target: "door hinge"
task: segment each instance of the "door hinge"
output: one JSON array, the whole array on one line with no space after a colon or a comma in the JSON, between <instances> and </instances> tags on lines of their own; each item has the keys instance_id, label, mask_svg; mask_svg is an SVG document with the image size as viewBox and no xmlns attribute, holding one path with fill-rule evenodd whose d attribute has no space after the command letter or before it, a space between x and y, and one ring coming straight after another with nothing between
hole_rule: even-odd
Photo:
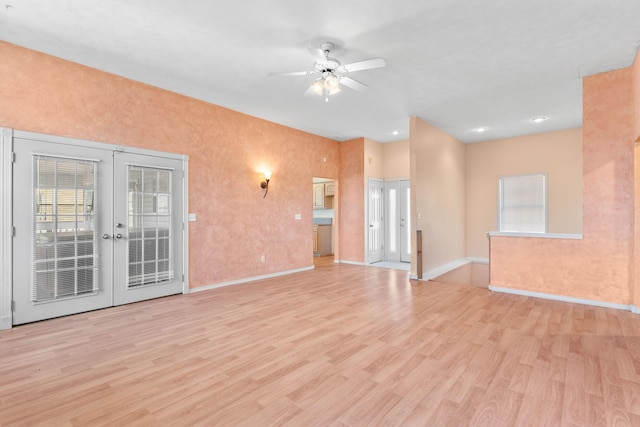
<instances>
[{"instance_id":1,"label":"door hinge","mask_svg":"<svg viewBox=\"0 0 640 427\"><path fill-rule=\"evenodd\" d=\"M182 282L183 284L185 280L184 275L183 273L182 275Z\"/></svg>"},{"instance_id":2,"label":"door hinge","mask_svg":"<svg viewBox=\"0 0 640 427\"><path fill-rule=\"evenodd\" d=\"M14 312L15 312L15 302L13 299L11 302L11 311Z\"/></svg>"},{"instance_id":3,"label":"door hinge","mask_svg":"<svg viewBox=\"0 0 640 427\"><path fill-rule=\"evenodd\" d=\"M13 226L11 228L11 237L15 237L16 233L16 228L17 227Z\"/></svg>"},{"instance_id":4,"label":"door hinge","mask_svg":"<svg viewBox=\"0 0 640 427\"><path fill-rule=\"evenodd\" d=\"M16 154L17 153L13 152L11 154L11 163L15 163L16 159Z\"/></svg>"}]
</instances>

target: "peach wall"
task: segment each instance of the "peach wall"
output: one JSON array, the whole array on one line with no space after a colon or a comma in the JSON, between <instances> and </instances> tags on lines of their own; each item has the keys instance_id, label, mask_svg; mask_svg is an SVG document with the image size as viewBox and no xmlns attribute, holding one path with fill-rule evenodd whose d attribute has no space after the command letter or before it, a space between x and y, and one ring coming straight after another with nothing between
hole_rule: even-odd
<instances>
[{"instance_id":1,"label":"peach wall","mask_svg":"<svg viewBox=\"0 0 640 427\"><path fill-rule=\"evenodd\" d=\"M477 258L489 258L489 243L485 233L497 230L498 206L498 180L502 176L538 173L547 174L548 205L547 233L582 234L582 129L567 130L475 143L466 145L466 252L468 257Z\"/></svg>"},{"instance_id":2,"label":"peach wall","mask_svg":"<svg viewBox=\"0 0 640 427\"><path fill-rule=\"evenodd\" d=\"M628 68L583 78L583 240L573 240L530 238L491 237L491 285L619 304L632 304L631 285L632 272L634 195L632 108L632 71Z\"/></svg>"},{"instance_id":3,"label":"peach wall","mask_svg":"<svg viewBox=\"0 0 640 427\"><path fill-rule=\"evenodd\" d=\"M367 138L364 138L364 156L363 160L364 164L364 170L365 188L369 178L384 179L384 166L385 160L383 152L383 144Z\"/></svg>"},{"instance_id":4,"label":"peach wall","mask_svg":"<svg viewBox=\"0 0 640 427\"><path fill-rule=\"evenodd\" d=\"M412 215L412 235L416 229L422 229L423 245L423 270L428 271L465 257L465 147L463 143L432 125L416 117L411 117L411 155L416 157L411 169Z\"/></svg>"},{"instance_id":5,"label":"peach wall","mask_svg":"<svg viewBox=\"0 0 640 427\"><path fill-rule=\"evenodd\" d=\"M339 147L341 160L339 180L340 184L340 209L338 214L341 228L339 238L341 251L340 256L340 261L361 263L365 261L364 254L364 194L365 190L364 181L364 158L365 142L363 137L340 143Z\"/></svg>"},{"instance_id":6,"label":"peach wall","mask_svg":"<svg viewBox=\"0 0 640 427\"><path fill-rule=\"evenodd\" d=\"M197 214L198 220L190 224L190 287L197 287L271 273L312 266L312 176L339 178L340 144L335 141L312 135L190 98L6 43L0 41L0 127L5 127L189 155L189 211ZM273 174L268 196L262 199L260 167L270 168ZM347 186L359 170L351 170L346 182ZM293 220L296 213L302 214L302 221ZM261 254L266 255L266 263L259 262ZM327 155L328 162L322 162L322 155ZM360 206L362 190L358 189Z\"/></svg>"},{"instance_id":7,"label":"peach wall","mask_svg":"<svg viewBox=\"0 0 640 427\"><path fill-rule=\"evenodd\" d=\"M382 144L384 163L384 168L383 175L385 179L408 179L410 176L410 143L408 139L404 141L400 141Z\"/></svg>"},{"instance_id":8,"label":"peach wall","mask_svg":"<svg viewBox=\"0 0 640 427\"><path fill-rule=\"evenodd\" d=\"M633 134L635 142L640 142L640 50L636 55L634 63L632 66L632 73L633 77L632 87L634 110L634 114L633 118L634 122L634 134Z\"/></svg>"},{"instance_id":9,"label":"peach wall","mask_svg":"<svg viewBox=\"0 0 640 427\"><path fill-rule=\"evenodd\" d=\"M633 303L636 308L640 307L640 51L639 51L632 66L632 80L633 112L633 137L635 141L634 148L634 223L634 260L633 258L634 270Z\"/></svg>"}]
</instances>

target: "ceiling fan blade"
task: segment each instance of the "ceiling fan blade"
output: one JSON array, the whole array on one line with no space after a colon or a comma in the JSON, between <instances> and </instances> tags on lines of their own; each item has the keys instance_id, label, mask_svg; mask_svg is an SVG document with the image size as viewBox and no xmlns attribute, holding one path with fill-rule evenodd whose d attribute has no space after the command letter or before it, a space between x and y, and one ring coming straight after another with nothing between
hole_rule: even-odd
<instances>
[{"instance_id":1,"label":"ceiling fan blade","mask_svg":"<svg viewBox=\"0 0 640 427\"><path fill-rule=\"evenodd\" d=\"M323 50L318 48L308 48L308 50L315 61L317 63L324 64L328 61Z\"/></svg>"},{"instance_id":2,"label":"ceiling fan blade","mask_svg":"<svg viewBox=\"0 0 640 427\"><path fill-rule=\"evenodd\" d=\"M365 90L368 86L355 80L350 78L351 77L342 76L340 79L340 83L349 88L360 91Z\"/></svg>"},{"instance_id":3,"label":"ceiling fan blade","mask_svg":"<svg viewBox=\"0 0 640 427\"><path fill-rule=\"evenodd\" d=\"M268 74L268 76L302 76L309 75L317 73L316 71L301 71L297 72L273 72Z\"/></svg>"},{"instance_id":4,"label":"ceiling fan blade","mask_svg":"<svg viewBox=\"0 0 640 427\"><path fill-rule=\"evenodd\" d=\"M350 72L363 70L377 68L385 67L387 62L382 58L373 58L367 60L356 62L349 64L343 65L340 69L341 71Z\"/></svg>"}]
</instances>

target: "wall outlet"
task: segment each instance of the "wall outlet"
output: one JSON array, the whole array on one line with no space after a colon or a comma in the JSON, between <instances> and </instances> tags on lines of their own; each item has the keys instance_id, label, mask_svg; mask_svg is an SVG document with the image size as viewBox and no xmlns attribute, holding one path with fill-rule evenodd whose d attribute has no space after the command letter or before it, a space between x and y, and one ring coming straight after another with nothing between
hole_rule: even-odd
<instances>
[{"instance_id":1,"label":"wall outlet","mask_svg":"<svg viewBox=\"0 0 640 427\"><path fill-rule=\"evenodd\" d=\"M261 259L260 257L261 262L265 262L265 255L261 255Z\"/></svg>"},{"instance_id":2,"label":"wall outlet","mask_svg":"<svg viewBox=\"0 0 640 427\"><path fill-rule=\"evenodd\" d=\"M301 220L301 215L300 213L296 213L294 217L295 220Z\"/></svg>"},{"instance_id":3,"label":"wall outlet","mask_svg":"<svg viewBox=\"0 0 640 427\"><path fill-rule=\"evenodd\" d=\"M193 222L197 220L197 217L195 213L189 213L188 216L188 220L191 222Z\"/></svg>"}]
</instances>

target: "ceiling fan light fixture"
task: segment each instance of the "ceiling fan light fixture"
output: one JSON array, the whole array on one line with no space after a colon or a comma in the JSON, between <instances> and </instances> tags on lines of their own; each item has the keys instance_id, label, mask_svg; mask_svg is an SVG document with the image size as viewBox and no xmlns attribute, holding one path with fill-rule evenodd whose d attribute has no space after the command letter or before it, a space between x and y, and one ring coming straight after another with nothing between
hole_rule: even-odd
<instances>
[{"instance_id":1,"label":"ceiling fan light fixture","mask_svg":"<svg viewBox=\"0 0 640 427\"><path fill-rule=\"evenodd\" d=\"M337 90L337 91L341 90L339 88L339 81L338 79L335 75L331 74L325 78L324 83L324 87L328 92L332 93Z\"/></svg>"},{"instance_id":2,"label":"ceiling fan light fixture","mask_svg":"<svg viewBox=\"0 0 640 427\"><path fill-rule=\"evenodd\" d=\"M324 87L324 82L322 78L320 78L315 80L311 87L312 91L316 94L318 95L322 95Z\"/></svg>"}]
</instances>

